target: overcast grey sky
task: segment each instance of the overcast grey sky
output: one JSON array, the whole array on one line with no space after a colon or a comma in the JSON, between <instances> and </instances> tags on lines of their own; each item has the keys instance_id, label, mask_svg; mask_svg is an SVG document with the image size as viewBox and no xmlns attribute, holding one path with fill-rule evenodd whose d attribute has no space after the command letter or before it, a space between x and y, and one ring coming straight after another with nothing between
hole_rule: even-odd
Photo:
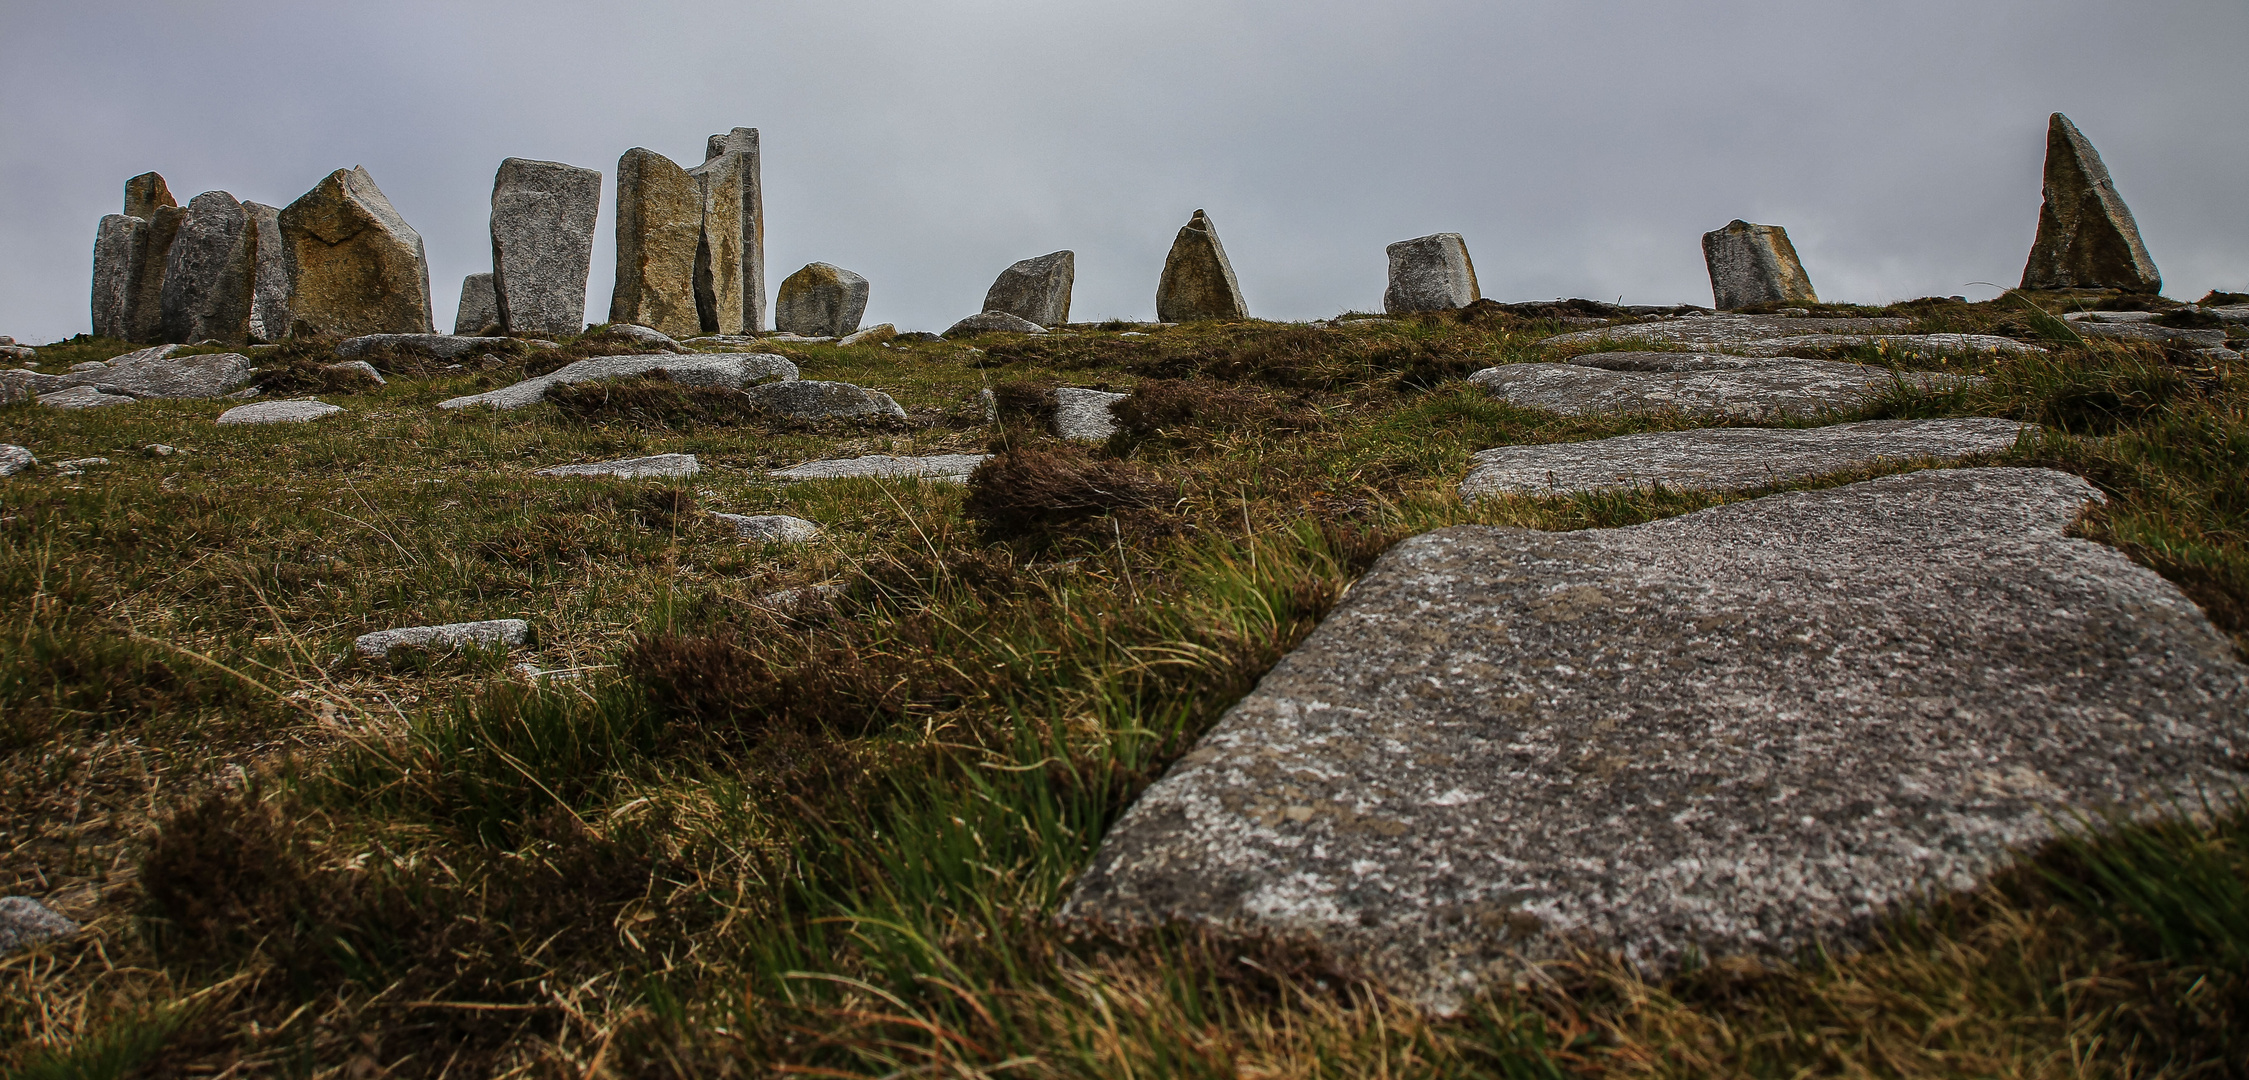
<instances>
[{"instance_id":1,"label":"overcast grey sky","mask_svg":"<svg viewBox=\"0 0 2249 1080\"><path fill-rule=\"evenodd\" d=\"M770 279L819 259L872 279L868 320L936 330L976 310L993 276L1011 261L1067 246L1079 255L1073 318L1149 317L1164 250L1194 208L1210 210L1256 315L1302 319L1380 307L1386 242L1443 230L1465 234L1487 296L1710 303L1697 237L1735 217L1786 225L1822 298L1866 302L1989 290L1968 282L2016 282L2035 230L2046 114L2066 111L2102 151L2174 296L2249 287L2249 4L2242 0L1828 3L1235 0L638 0L415 0L321 4L258 0L0 0L0 333L42 342L87 330L91 240L129 175L157 169L182 202L205 189L284 206L336 168L363 164L426 241L441 329L449 329L461 276L490 266L486 222L493 171L507 155L558 160L603 170L606 187L587 317L605 318L613 264L614 162L633 145L698 164L705 136L741 124L762 129Z\"/></svg>"}]
</instances>

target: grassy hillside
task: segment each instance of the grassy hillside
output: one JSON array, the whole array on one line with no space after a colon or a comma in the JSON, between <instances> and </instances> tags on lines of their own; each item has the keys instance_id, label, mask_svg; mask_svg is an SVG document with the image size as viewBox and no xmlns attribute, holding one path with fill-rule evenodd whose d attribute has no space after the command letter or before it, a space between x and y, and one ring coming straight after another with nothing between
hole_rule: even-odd
<instances>
[{"instance_id":1,"label":"grassy hillside","mask_svg":"<svg viewBox=\"0 0 2249 1080\"><path fill-rule=\"evenodd\" d=\"M0 407L0 437L50 460L107 456L75 477L43 467L0 484L0 894L43 897L89 932L0 959L0 1063L14 1076L963 1075L1124 1077L1813 1075L2087 1077L2249 1075L2249 873L2238 815L2063 844L1983 890L1898 914L1866 950L1768 965L1728 959L1659 983L1589 955L1443 1020L1422 1015L1299 944L1056 924L1051 916L1106 826L1399 537L1464 521L1560 530L1637 523L1741 497L1656 492L1460 504L1453 489L1483 448L1693 426L1683 416L1566 418L1499 405L1461 380L1479 367L1528 359L1555 322L1500 314L1315 327L1251 323L873 347L788 346L807 378L846 380L893 394L906 421L773 421L726 392L649 381L576 388L519 413L443 413L434 403L555 366L554 354L500 355L452 366L386 356L382 389L324 371L316 344L261 358L274 394L316 392L348 413L304 426L215 427L219 402L154 402L82 412ZM2249 647L2249 375L2148 346L2077 343L2039 311L2012 301L1900 305L1925 328L2057 338L2049 357L1916 363L1990 376L1977 390L1898 393L1846 418L2001 415L2048 426L1997 460L2080 472L2112 496L2082 527L2177 582ZM822 457L1005 450L975 486L865 480L777 486L764 471ZM528 618L538 638L526 651L354 658L352 637L395 625ZM1139 390L1106 447L1059 444L1037 418L1054 384ZM706 471L687 481L543 480L531 468L661 452L694 452ZM807 548L746 545L705 512L798 514L827 530ZM82 341L41 351L49 367L126 348ZM986 427L976 392L990 387L1003 424Z\"/></svg>"}]
</instances>

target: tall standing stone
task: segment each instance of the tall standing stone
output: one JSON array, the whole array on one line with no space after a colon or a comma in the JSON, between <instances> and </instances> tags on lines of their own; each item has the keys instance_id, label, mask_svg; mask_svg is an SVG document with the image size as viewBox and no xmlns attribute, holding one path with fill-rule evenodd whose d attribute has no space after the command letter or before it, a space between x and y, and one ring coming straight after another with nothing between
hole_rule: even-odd
<instances>
[{"instance_id":1,"label":"tall standing stone","mask_svg":"<svg viewBox=\"0 0 2249 1080\"><path fill-rule=\"evenodd\" d=\"M853 272L823 262L814 262L792 274L780 284L776 304L776 326L781 331L809 336L840 337L855 332L864 313L870 290L868 280Z\"/></svg>"},{"instance_id":2,"label":"tall standing stone","mask_svg":"<svg viewBox=\"0 0 2249 1080\"><path fill-rule=\"evenodd\" d=\"M186 209L173 205L156 205L143 233L138 256L132 268L132 281L126 302L125 318L126 338L134 342L153 343L162 339L162 289L169 253L187 214Z\"/></svg>"},{"instance_id":3,"label":"tall standing stone","mask_svg":"<svg viewBox=\"0 0 2249 1080\"><path fill-rule=\"evenodd\" d=\"M460 293L453 333L460 336L480 336L502 328L493 272L466 275Z\"/></svg>"},{"instance_id":4,"label":"tall standing stone","mask_svg":"<svg viewBox=\"0 0 2249 1080\"><path fill-rule=\"evenodd\" d=\"M1722 229L1703 234L1703 247L1717 309L1732 310L1763 303L1780 302L1818 303L1814 289L1783 226L1752 224L1737 218Z\"/></svg>"},{"instance_id":5,"label":"tall standing stone","mask_svg":"<svg viewBox=\"0 0 2249 1080\"><path fill-rule=\"evenodd\" d=\"M704 164L688 171L703 185L706 211L697 281L699 311L706 333L753 333L765 329L765 275L759 141L757 129L737 127L727 134L709 136Z\"/></svg>"},{"instance_id":6,"label":"tall standing stone","mask_svg":"<svg viewBox=\"0 0 2249 1080\"><path fill-rule=\"evenodd\" d=\"M602 179L599 171L553 162L508 158L501 163L495 178L490 225L494 269L491 278L500 326L511 335L573 334L583 329L587 283Z\"/></svg>"},{"instance_id":7,"label":"tall standing stone","mask_svg":"<svg viewBox=\"0 0 2249 1080\"><path fill-rule=\"evenodd\" d=\"M1394 314L1461 309L1482 297L1463 237L1456 233L1439 233L1387 245L1388 283L1384 296L1384 312Z\"/></svg>"},{"instance_id":8,"label":"tall standing stone","mask_svg":"<svg viewBox=\"0 0 2249 1080\"><path fill-rule=\"evenodd\" d=\"M1049 328L1067 323L1074 280L1074 252L1063 250L1015 263L1002 272L988 291L982 310L986 312L1003 312Z\"/></svg>"},{"instance_id":9,"label":"tall standing stone","mask_svg":"<svg viewBox=\"0 0 2249 1080\"><path fill-rule=\"evenodd\" d=\"M378 333L433 333L427 261L422 239L394 209L364 167L337 171L278 214L290 282L291 335L350 337Z\"/></svg>"},{"instance_id":10,"label":"tall standing stone","mask_svg":"<svg viewBox=\"0 0 2249 1080\"><path fill-rule=\"evenodd\" d=\"M167 257L160 302L161 333L165 341L187 343L211 339L238 344L248 338L255 277L255 234L242 204L227 192L215 191L197 195L191 202Z\"/></svg>"},{"instance_id":11,"label":"tall standing stone","mask_svg":"<svg viewBox=\"0 0 2249 1080\"><path fill-rule=\"evenodd\" d=\"M695 302L695 273L702 230L704 202L699 182L664 156L636 146L619 159L617 182L617 263L609 322L643 325L676 337L694 336L702 329Z\"/></svg>"},{"instance_id":12,"label":"tall standing stone","mask_svg":"<svg viewBox=\"0 0 2249 1080\"><path fill-rule=\"evenodd\" d=\"M2161 277L2143 243L2134 220L2094 147L2068 118L2059 112L2051 114L2044 170L2043 201L2036 238L2021 281L2022 289L2112 288L2145 293L2160 293Z\"/></svg>"},{"instance_id":13,"label":"tall standing stone","mask_svg":"<svg viewBox=\"0 0 2249 1080\"><path fill-rule=\"evenodd\" d=\"M94 251L91 299L92 332L96 337L129 339L127 313L148 224L144 219L123 213L104 216L99 223Z\"/></svg>"},{"instance_id":14,"label":"tall standing stone","mask_svg":"<svg viewBox=\"0 0 2249 1080\"><path fill-rule=\"evenodd\" d=\"M131 177L125 184L123 211L125 215L140 218L145 221L152 220L158 208L178 205L163 177L154 171Z\"/></svg>"},{"instance_id":15,"label":"tall standing stone","mask_svg":"<svg viewBox=\"0 0 2249 1080\"><path fill-rule=\"evenodd\" d=\"M248 332L252 340L277 343L288 336L290 325L290 285L288 265L279 222L280 208L254 202L243 202L243 206L253 238L254 275Z\"/></svg>"},{"instance_id":16,"label":"tall standing stone","mask_svg":"<svg viewBox=\"0 0 2249 1080\"><path fill-rule=\"evenodd\" d=\"M1158 319L1167 322L1248 318L1248 309L1230 263L1206 212L1199 208L1178 234L1166 260L1156 297Z\"/></svg>"}]
</instances>

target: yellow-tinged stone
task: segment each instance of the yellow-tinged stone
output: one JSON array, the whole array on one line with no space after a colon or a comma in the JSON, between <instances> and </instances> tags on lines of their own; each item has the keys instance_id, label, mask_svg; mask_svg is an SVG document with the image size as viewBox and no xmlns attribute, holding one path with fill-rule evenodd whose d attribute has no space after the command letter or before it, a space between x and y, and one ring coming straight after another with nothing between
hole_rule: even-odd
<instances>
[{"instance_id":1,"label":"yellow-tinged stone","mask_svg":"<svg viewBox=\"0 0 2249 1080\"><path fill-rule=\"evenodd\" d=\"M292 335L349 337L381 333L433 333L427 262L422 239L395 210L363 167L336 171L278 214L284 258L290 282Z\"/></svg>"}]
</instances>

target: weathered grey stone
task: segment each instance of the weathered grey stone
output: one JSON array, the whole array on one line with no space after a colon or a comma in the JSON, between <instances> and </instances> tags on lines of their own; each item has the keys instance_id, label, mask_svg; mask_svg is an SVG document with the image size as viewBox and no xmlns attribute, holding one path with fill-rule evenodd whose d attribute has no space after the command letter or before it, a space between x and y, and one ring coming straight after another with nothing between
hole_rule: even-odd
<instances>
[{"instance_id":1,"label":"weathered grey stone","mask_svg":"<svg viewBox=\"0 0 2249 1080\"><path fill-rule=\"evenodd\" d=\"M845 346L882 344L897 337L898 333L893 324L884 323L862 329L837 339L836 343Z\"/></svg>"},{"instance_id":2,"label":"weathered grey stone","mask_svg":"<svg viewBox=\"0 0 2249 1080\"><path fill-rule=\"evenodd\" d=\"M1056 327L1067 323L1074 282L1074 253L1068 249L1014 263L1001 273L989 290L983 304L983 311L1005 313L1042 327Z\"/></svg>"},{"instance_id":3,"label":"weathered grey stone","mask_svg":"<svg viewBox=\"0 0 2249 1080\"><path fill-rule=\"evenodd\" d=\"M73 363L66 369L68 373L74 374L92 371L105 371L109 370L109 364L103 361L92 360Z\"/></svg>"},{"instance_id":4,"label":"weathered grey stone","mask_svg":"<svg viewBox=\"0 0 2249 1080\"><path fill-rule=\"evenodd\" d=\"M2026 425L2014 420L1977 418L1926 420L1880 420L1805 429L1769 428L1716 428L1636 434L1580 442L1499 447L1476 454L1460 493L1469 500L1488 495L1549 495L1654 486L1675 490L1730 490L1764 486L1887 463L1957 459L2011 450Z\"/></svg>"},{"instance_id":5,"label":"weathered grey stone","mask_svg":"<svg viewBox=\"0 0 2249 1080\"><path fill-rule=\"evenodd\" d=\"M192 198L168 254L160 296L160 327L164 340L176 342L220 341L237 344L247 341L257 269L254 232L243 205L226 191L211 191Z\"/></svg>"},{"instance_id":6,"label":"weathered grey stone","mask_svg":"<svg viewBox=\"0 0 2249 1080\"><path fill-rule=\"evenodd\" d=\"M138 271L138 263L146 240L147 220L127 215L106 215L99 223L93 257L91 300L92 332L96 337L128 339L130 332L127 313Z\"/></svg>"},{"instance_id":7,"label":"weathered grey stone","mask_svg":"<svg viewBox=\"0 0 2249 1080\"><path fill-rule=\"evenodd\" d=\"M1056 403L1054 423L1057 434L1064 439L1097 441L1109 439L1119 428L1112 410L1115 404L1126 399L1128 394L1059 386L1053 391Z\"/></svg>"},{"instance_id":8,"label":"weathered grey stone","mask_svg":"<svg viewBox=\"0 0 2249 1080\"><path fill-rule=\"evenodd\" d=\"M576 333L584 326L586 291L602 181L601 172L560 163L510 157L503 161L496 172L490 220L494 287L500 322L506 333L517 335Z\"/></svg>"},{"instance_id":9,"label":"weathered grey stone","mask_svg":"<svg viewBox=\"0 0 2249 1080\"><path fill-rule=\"evenodd\" d=\"M718 333L754 333L764 330L766 287L759 136L757 129L738 126L725 135L712 135L707 141L705 164L689 171L701 183L707 207L703 236L704 257L698 262L697 283L698 307L705 329Z\"/></svg>"},{"instance_id":10,"label":"weathered grey stone","mask_svg":"<svg viewBox=\"0 0 2249 1080\"><path fill-rule=\"evenodd\" d=\"M290 284L287 258L279 222L279 208L255 202L243 202L242 206L248 221L254 267L248 329L250 340L260 342L278 342L288 337L290 325Z\"/></svg>"},{"instance_id":11,"label":"weathered grey stone","mask_svg":"<svg viewBox=\"0 0 2249 1080\"><path fill-rule=\"evenodd\" d=\"M714 513L715 518L735 529L738 537L753 542L799 544L809 542L817 538L821 530L815 523L790 515L745 515Z\"/></svg>"},{"instance_id":12,"label":"weathered grey stone","mask_svg":"<svg viewBox=\"0 0 2249 1080\"><path fill-rule=\"evenodd\" d=\"M1977 380L1829 361L1728 356L1692 353L1614 352L1583 355L1565 364L1532 363L1503 365L1476 372L1469 380L1512 404L1566 414L1675 411L1694 416L1757 420L1813 416L1856 408L1899 385L1930 389Z\"/></svg>"},{"instance_id":13,"label":"weathered grey stone","mask_svg":"<svg viewBox=\"0 0 2249 1080\"><path fill-rule=\"evenodd\" d=\"M1728 347L1730 351L1743 355L1771 357L1795 355L1806 352L1871 345L1894 355L1927 359L1947 356L1974 357L2002 354L2023 355L2044 353L2049 350L2041 346L2000 336L1951 333L1880 335L1816 334L1777 338Z\"/></svg>"},{"instance_id":14,"label":"weathered grey stone","mask_svg":"<svg viewBox=\"0 0 2249 1080\"><path fill-rule=\"evenodd\" d=\"M364 167L336 171L277 215L289 278L291 334L346 337L378 333L432 334L434 326L427 260L422 238L396 211Z\"/></svg>"},{"instance_id":15,"label":"weathered grey stone","mask_svg":"<svg viewBox=\"0 0 2249 1080\"><path fill-rule=\"evenodd\" d=\"M2223 329L2197 329L2169 327L2147 322L2122 323L2118 322L2087 321L2073 323L2071 327L2083 336L2154 342L2175 342L2199 349L2226 348L2226 335Z\"/></svg>"},{"instance_id":16,"label":"weathered grey stone","mask_svg":"<svg viewBox=\"0 0 2249 1080\"><path fill-rule=\"evenodd\" d=\"M28 897L11 896L0 899L0 954L4 954L41 941L77 933L81 929L77 923Z\"/></svg>"},{"instance_id":17,"label":"weathered grey stone","mask_svg":"<svg viewBox=\"0 0 2249 1080\"><path fill-rule=\"evenodd\" d=\"M0 444L0 477L13 475L38 464L37 459L28 448L13 444Z\"/></svg>"},{"instance_id":18,"label":"weathered grey stone","mask_svg":"<svg viewBox=\"0 0 2249 1080\"><path fill-rule=\"evenodd\" d=\"M58 409L75 410L129 404L139 399L127 395L107 393L91 386L81 385L40 394L37 400L41 405Z\"/></svg>"},{"instance_id":19,"label":"weathered grey stone","mask_svg":"<svg viewBox=\"0 0 2249 1080\"><path fill-rule=\"evenodd\" d=\"M2143 243L2134 221L2096 150L2070 120L2058 111L2050 116L2038 232L2021 280L2022 289L2115 288L2133 292L2160 293L2161 277Z\"/></svg>"},{"instance_id":20,"label":"weathered grey stone","mask_svg":"<svg viewBox=\"0 0 2249 1080\"><path fill-rule=\"evenodd\" d=\"M1439 233L1387 245L1388 283L1384 296L1384 312L1391 314L1460 309L1482 297L1463 236L1456 233Z\"/></svg>"},{"instance_id":21,"label":"weathered grey stone","mask_svg":"<svg viewBox=\"0 0 2249 1080\"><path fill-rule=\"evenodd\" d=\"M937 482L964 483L971 472L989 456L980 454L949 454L917 457L869 455L846 459L829 459L810 462L786 469L772 471L767 475L783 481L868 478L919 478Z\"/></svg>"},{"instance_id":22,"label":"weathered grey stone","mask_svg":"<svg viewBox=\"0 0 2249 1080\"><path fill-rule=\"evenodd\" d=\"M158 209L178 206L162 175L152 171L132 177L125 182L122 210L125 215L151 221Z\"/></svg>"},{"instance_id":23,"label":"weathered grey stone","mask_svg":"<svg viewBox=\"0 0 2249 1080\"><path fill-rule=\"evenodd\" d=\"M104 364L104 368L135 366L169 358L185 347L179 343L164 343L123 353L112 357Z\"/></svg>"},{"instance_id":24,"label":"weathered grey stone","mask_svg":"<svg viewBox=\"0 0 2249 1080\"><path fill-rule=\"evenodd\" d=\"M2109 547L2064 535L2098 491L2077 476L2032 469L1927 470L1820 491L1787 493L1628 528L1559 533L1462 525L1406 540L1387 552L1322 624L1125 814L1104 840L1065 911L1131 926L1183 919L1238 930L1309 936L1440 1011L1576 945L1614 952L1661 973L1686 955L1775 954L1846 939L1888 910L1936 890L1962 890L2072 821L2117 809L2150 814L2238 797L2249 674L2199 609L2172 585Z\"/></svg>"},{"instance_id":25,"label":"weathered grey stone","mask_svg":"<svg viewBox=\"0 0 2249 1080\"><path fill-rule=\"evenodd\" d=\"M605 332L607 336L682 352L686 351L679 341L664 333L647 326L627 323L612 323L607 326Z\"/></svg>"},{"instance_id":26,"label":"weathered grey stone","mask_svg":"<svg viewBox=\"0 0 2249 1080\"><path fill-rule=\"evenodd\" d=\"M139 252L131 261L133 280L125 303L125 339L137 342L154 342L162 339L162 304L163 282L170 250L186 217L187 209L167 204L155 208L146 228L142 230Z\"/></svg>"},{"instance_id":27,"label":"weathered grey stone","mask_svg":"<svg viewBox=\"0 0 2249 1080\"><path fill-rule=\"evenodd\" d=\"M387 657L394 648L409 646L431 649L457 649L473 645L485 648L510 648L526 644L530 639L530 628L526 621L518 619L501 619L393 629L362 635L355 640L355 649L360 655L373 658Z\"/></svg>"},{"instance_id":28,"label":"weathered grey stone","mask_svg":"<svg viewBox=\"0 0 2249 1080\"><path fill-rule=\"evenodd\" d=\"M587 464L555 466L535 470L534 475L549 477L600 477L628 479L689 477L700 473L700 466L694 454L671 453Z\"/></svg>"},{"instance_id":29,"label":"weathered grey stone","mask_svg":"<svg viewBox=\"0 0 2249 1080\"><path fill-rule=\"evenodd\" d=\"M86 469L110 465L109 458L98 456L70 459L52 462L52 466L59 476L74 476L83 475Z\"/></svg>"},{"instance_id":30,"label":"weathered grey stone","mask_svg":"<svg viewBox=\"0 0 2249 1080\"><path fill-rule=\"evenodd\" d=\"M904 410L886 394L842 382L801 380L770 383L750 389L748 395L759 407L788 416L807 419L880 415L904 417Z\"/></svg>"},{"instance_id":31,"label":"weathered grey stone","mask_svg":"<svg viewBox=\"0 0 2249 1080\"><path fill-rule=\"evenodd\" d=\"M867 279L851 271L822 262L814 262L793 273L781 283L775 307L775 325L781 331L809 336L841 337L857 330L867 304L870 288Z\"/></svg>"},{"instance_id":32,"label":"weathered grey stone","mask_svg":"<svg viewBox=\"0 0 2249 1080\"><path fill-rule=\"evenodd\" d=\"M248 382L252 368L247 357L237 353L205 354L176 357L169 355L170 350L145 350L110 360L105 369L65 377L64 383L91 386L112 394L123 394L136 398L195 399L220 397Z\"/></svg>"},{"instance_id":33,"label":"weathered grey stone","mask_svg":"<svg viewBox=\"0 0 2249 1080\"><path fill-rule=\"evenodd\" d=\"M502 332L494 273L474 273L464 277L457 308L456 318L453 332L455 336L480 336ZM581 328L573 326L570 332L574 332Z\"/></svg>"},{"instance_id":34,"label":"weathered grey stone","mask_svg":"<svg viewBox=\"0 0 2249 1080\"><path fill-rule=\"evenodd\" d=\"M322 365L325 370L356 373L363 376L378 386L387 385L387 379L369 362L362 360L351 360Z\"/></svg>"},{"instance_id":35,"label":"weathered grey stone","mask_svg":"<svg viewBox=\"0 0 2249 1080\"><path fill-rule=\"evenodd\" d=\"M551 373L488 392L440 401L439 408L455 409L485 404L497 409L521 408L543 401L548 389L558 385L645 376L660 373L682 385L739 387L769 379L794 380L799 375L796 366L786 358L770 354L707 354L685 355L658 354L599 357L577 361Z\"/></svg>"},{"instance_id":36,"label":"weathered grey stone","mask_svg":"<svg viewBox=\"0 0 2249 1080\"><path fill-rule=\"evenodd\" d=\"M1199 208L1179 232L1168 254L1158 286L1156 300L1158 319L1165 322L1249 318L1248 308L1225 251L1206 212Z\"/></svg>"},{"instance_id":37,"label":"weathered grey stone","mask_svg":"<svg viewBox=\"0 0 2249 1080\"><path fill-rule=\"evenodd\" d=\"M342 408L314 399L293 399L256 402L228 409L216 419L216 423L224 425L290 423L309 422L344 412Z\"/></svg>"},{"instance_id":38,"label":"weathered grey stone","mask_svg":"<svg viewBox=\"0 0 2249 1080\"><path fill-rule=\"evenodd\" d=\"M1702 351L1725 352L1764 342L1807 337L1898 335L1911 329L1911 320L1903 318L1871 318L1861 319L1731 315L1713 315L1607 326L1556 335L1540 341L1541 348L1550 352L1567 347L1608 343L1641 343L1687 347Z\"/></svg>"},{"instance_id":39,"label":"weathered grey stone","mask_svg":"<svg viewBox=\"0 0 2249 1080\"><path fill-rule=\"evenodd\" d=\"M1817 303L1817 296L1783 227L1772 225L1759 225L1736 219L1721 229L1703 235L1702 242L1714 296L1714 306L1725 311L1755 304L1794 301Z\"/></svg>"},{"instance_id":40,"label":"weathered grey stone","mask_svg":"<svg viewBox=\"0 0 2249 1080\"><path fill-rule=\"evenodd\" d=\"M156 457L168 457L186 452L176 447L159 443L151 443L143 446L141 450L145 455Z\"/></svg>"},{"instance_id":41,"label":"weathered grey stone","mask_svg":"<svg viewBox=\"0 0 2249 1080\"><path fill-rule=\"evenodd\" d=\"M353 358L391 350L415 353L438 359L453 359L505 346L506 342L489 337L440 334L371 334L348 339L338 344L335 351L339 357Z\"/></svg>"},{"instance_id":42,"label":"weathered grey stone","mask_svg":"<svg viewBox=\"0 0 2249 1080\"><path fill-rule=\"evenodd\" d=\"M967 337L988 333L1047 334L1047 329L1037 323L1008 313L996 311L988 311L960 320L942 334L945 339Z\"/></svg>"},{"instance_id":43,"label":"weathered grey stone","mask_svg":"<svg viewBox=\"0 0 2249 1080\"><path fill-rule=\"evenodd\" d=\"M701 330L694 285L706 203L699 182L670 160L655 152L635 147L619 158L617 181L617 268L608 322L649 326L675 338L692 336Z\"/></svg>"}]
</instances>

